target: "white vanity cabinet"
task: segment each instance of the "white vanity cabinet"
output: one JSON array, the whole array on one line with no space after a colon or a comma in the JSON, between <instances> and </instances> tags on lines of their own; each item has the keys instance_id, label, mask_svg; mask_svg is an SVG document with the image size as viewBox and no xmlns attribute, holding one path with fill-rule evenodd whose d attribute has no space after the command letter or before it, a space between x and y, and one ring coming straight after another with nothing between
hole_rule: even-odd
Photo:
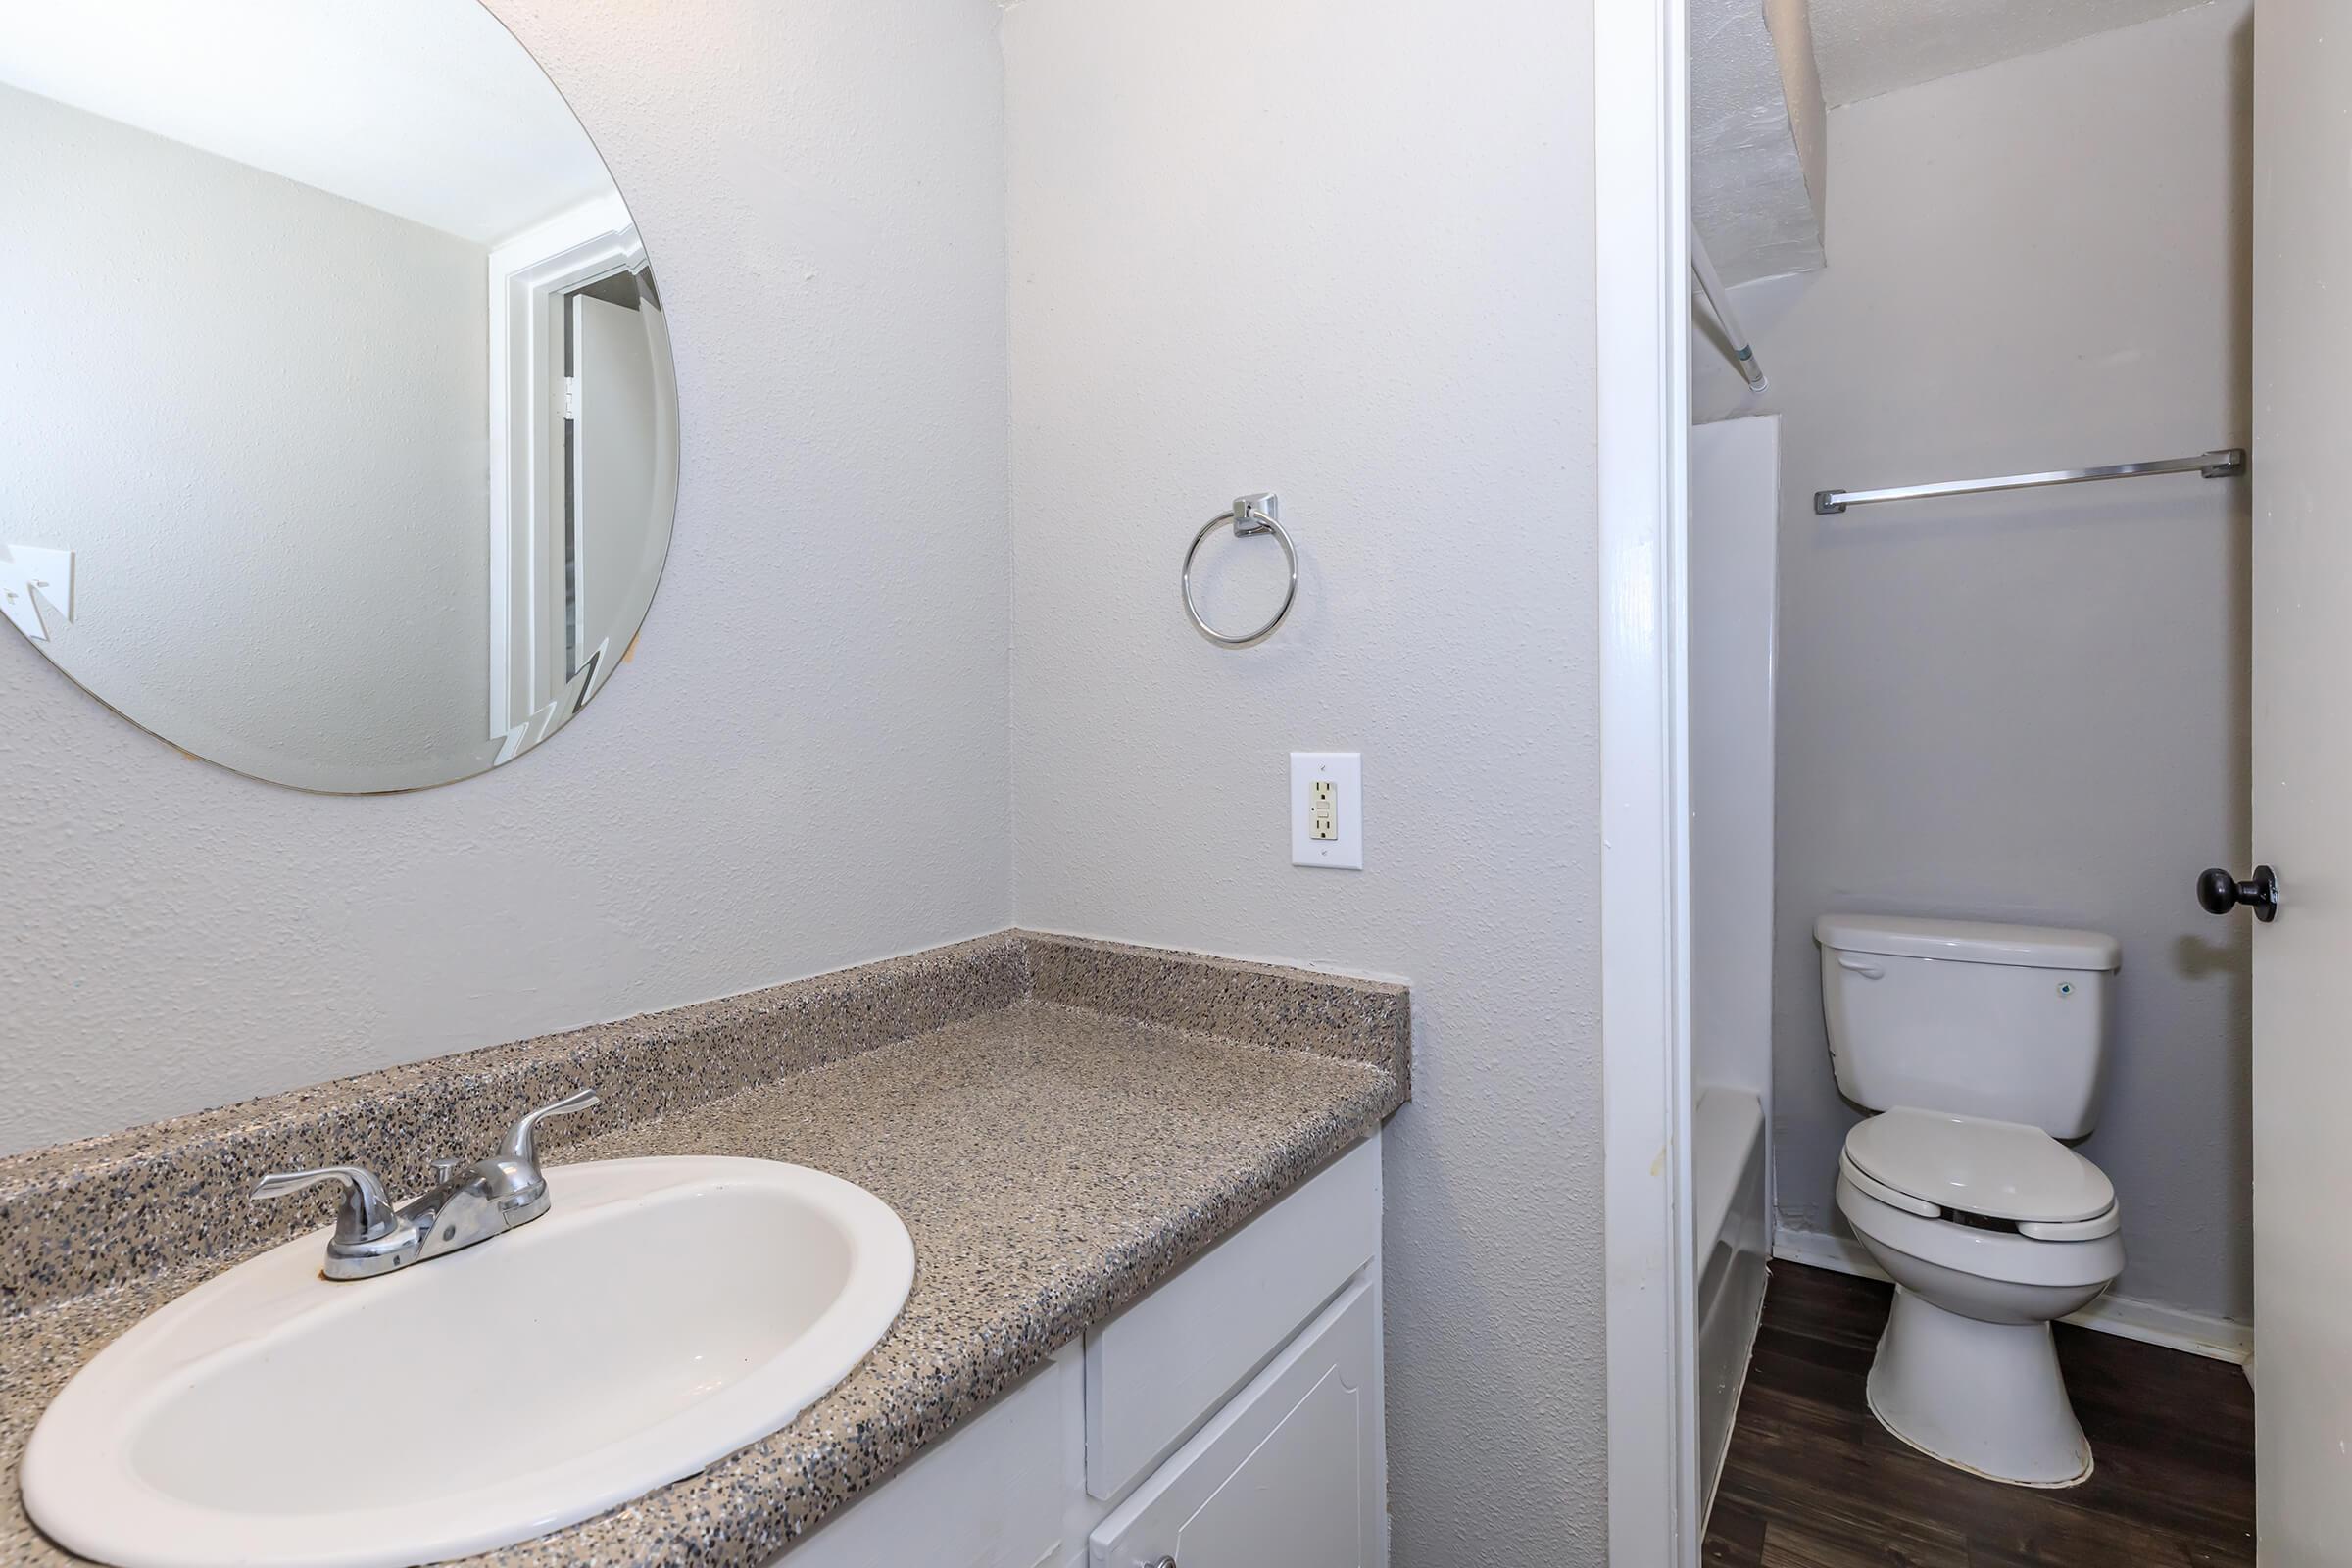
<instances>
[{"instance_id":1,"label":"white vanity cabinet","mask_svg":"<svg viewBox=\"0 0 2352 1568\"><path fill-rule=\"evenodd\" d=\"M1382 1561L1384 1457L1379 1397L1379 1315L1375 1284L1354 1281L1276 1361L1090 1535L1091 1568L1123 1568L1171 1560L1187 1568L1368 1568Z\"/></svg>"},{"instance_id":2,"label":"white vanity cabinet","mask_svg":"<svg viewBox=\"0 0 2352 1568\"><path fill-rule=\"evenodd\" d=\"M1380 1142L1377 1133L1133 1305L1057 1353L1045 1369L776 1561L786 1568L1153 1568L1171 1558L1179 1568L1381 1568L1386 1562L1387 1518L1379 1277Z\"/></svg>"}]
</instances>

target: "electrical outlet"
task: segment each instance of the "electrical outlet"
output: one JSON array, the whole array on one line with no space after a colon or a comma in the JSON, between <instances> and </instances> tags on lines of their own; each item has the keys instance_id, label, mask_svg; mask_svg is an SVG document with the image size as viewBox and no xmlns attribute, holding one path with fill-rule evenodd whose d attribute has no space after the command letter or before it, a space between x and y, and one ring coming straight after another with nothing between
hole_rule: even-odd
<instances>
[{"instance_id":1,"label":"electrical outlet","mask_svg":"<svg viewBox=\"0 0 2352 1568\"><path fill-rule=\"evenodd\" d=\"M1291 758L1291 793L1292 857L1294 864L1327 868L1362 869L1363 865L1360 753L1292 753Z\"/></svg>"}]
</instances>

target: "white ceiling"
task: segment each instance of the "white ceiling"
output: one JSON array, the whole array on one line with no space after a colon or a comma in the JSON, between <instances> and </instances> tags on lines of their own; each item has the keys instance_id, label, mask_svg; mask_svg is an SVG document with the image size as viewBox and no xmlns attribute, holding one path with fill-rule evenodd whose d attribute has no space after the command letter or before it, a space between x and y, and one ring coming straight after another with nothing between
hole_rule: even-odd
<instances>
[{"instance_id":1,"label":"white ceiling","mask_svg":"<svg viewBox=\"0 0 2352 1568\"><path fill-rule=\"evenodd\" d=\"M613 189L602 161L564 100L527 53L475 0L0 0L0 81L477 242L491 245Z\"/></svg>"},{"instance_id":2,"label":"white ceiling","mask_svg":"<svg viewBox=\"0 0 2352 1568\"><path fill-rule=\"evenodd\" d=\"M1692 218L1724 278L1732 284L1822 266L1822 215L1826 185L1836 178L1818 137L1819 109L1876 96L2193 8L2211 0L1690 0Z\"/></svg>"},{"instance_id":3,"label":"white ceiling","mask_svg":"<svg viewBox=\"0 0 2352 1568\"><path fill-rule=\"evenodd\" d=\"M1815 50L1825 102L1833 106L1868 98L2003 60L2045 50L2080 38L2187 9L2208 0L1810 0Z\"/></svg>"}]
</instances>

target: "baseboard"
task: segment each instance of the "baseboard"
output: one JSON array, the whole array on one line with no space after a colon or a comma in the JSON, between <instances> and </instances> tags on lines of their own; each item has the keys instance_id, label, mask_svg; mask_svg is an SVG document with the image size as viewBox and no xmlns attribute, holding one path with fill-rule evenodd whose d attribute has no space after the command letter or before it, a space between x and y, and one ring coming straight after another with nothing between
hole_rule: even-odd
<instances>
[{"instance_id":1,"label":"baseboard","mask_svg":"<svg viewBox=\"0 0 2352 1568\"><path fill-rule=\"evenodd\" d=\"M1845 1274L1885 1281L1889 1278L1859 1243L1849 1238L1791 1229L1784 1226L1775 1230L1772 1251L1775 1259L1794 1262Z\"/></svg>"},{"instance_id":2,"label":"baseboard","mask_svg":"<svg viewBox=\"0 0 2352 1568\"><path fill-rule=\"evenodd\" d=\"M2255 1349L2253 1326L2110 1294L2064 1320L2086 1328L2241 1365L2250 1365ZM1855 1239L1783 1228L1775 1234L1773 1255L1778 1259L1884 1281L1887 1276Z\"/></svg>"}]
</instances>

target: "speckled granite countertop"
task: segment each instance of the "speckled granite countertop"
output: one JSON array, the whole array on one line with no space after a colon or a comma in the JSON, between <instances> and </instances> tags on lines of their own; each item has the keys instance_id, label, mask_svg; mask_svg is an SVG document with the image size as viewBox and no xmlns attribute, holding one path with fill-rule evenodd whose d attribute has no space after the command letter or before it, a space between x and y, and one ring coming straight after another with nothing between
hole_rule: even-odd
<instances>
[{"instance_id":1,"label":"speckled granite countertop","mask_svg":"<svg viewBox=\"0 0 2352 1568\"><path fill-rule=\"evenodd\" d=\"M1150 952L1016 935L1018 985L985 1010L565 1144L550 1162L654 1154L736 1154L788 1160L832 1172L875 1192L899 1212L913 1237L917 1273L898 1322L854 1373L783 1430L690 1478L564 1532L470 1560L515 1568L566 1565L758 1565L900 1467L1089 1326L1120 1309L1373 1129L1406 1097L1403 990L1168 954L1164 960L1202 967L1170 976ZM101 1346L167 1300L277 1238L267 1235L222 1254L47 1300L0 1317L0 1562L48 1565L76 1562L38 1535L24 1514L14 1470L31 1427L55 1391ZM1390 1004L1394 1058L1366 1060L1306 1025L1317 1049L1294 1050L1147 1019L1174 1015L1256 1039L1284 1034L1267 995L1360 987L1376 1009ZM1237 992L1216 1007L1200 1003L1209 980ZM0 1223L8 1222L7 1176L0 1161Z\"/></svg>"}]
</instances>

